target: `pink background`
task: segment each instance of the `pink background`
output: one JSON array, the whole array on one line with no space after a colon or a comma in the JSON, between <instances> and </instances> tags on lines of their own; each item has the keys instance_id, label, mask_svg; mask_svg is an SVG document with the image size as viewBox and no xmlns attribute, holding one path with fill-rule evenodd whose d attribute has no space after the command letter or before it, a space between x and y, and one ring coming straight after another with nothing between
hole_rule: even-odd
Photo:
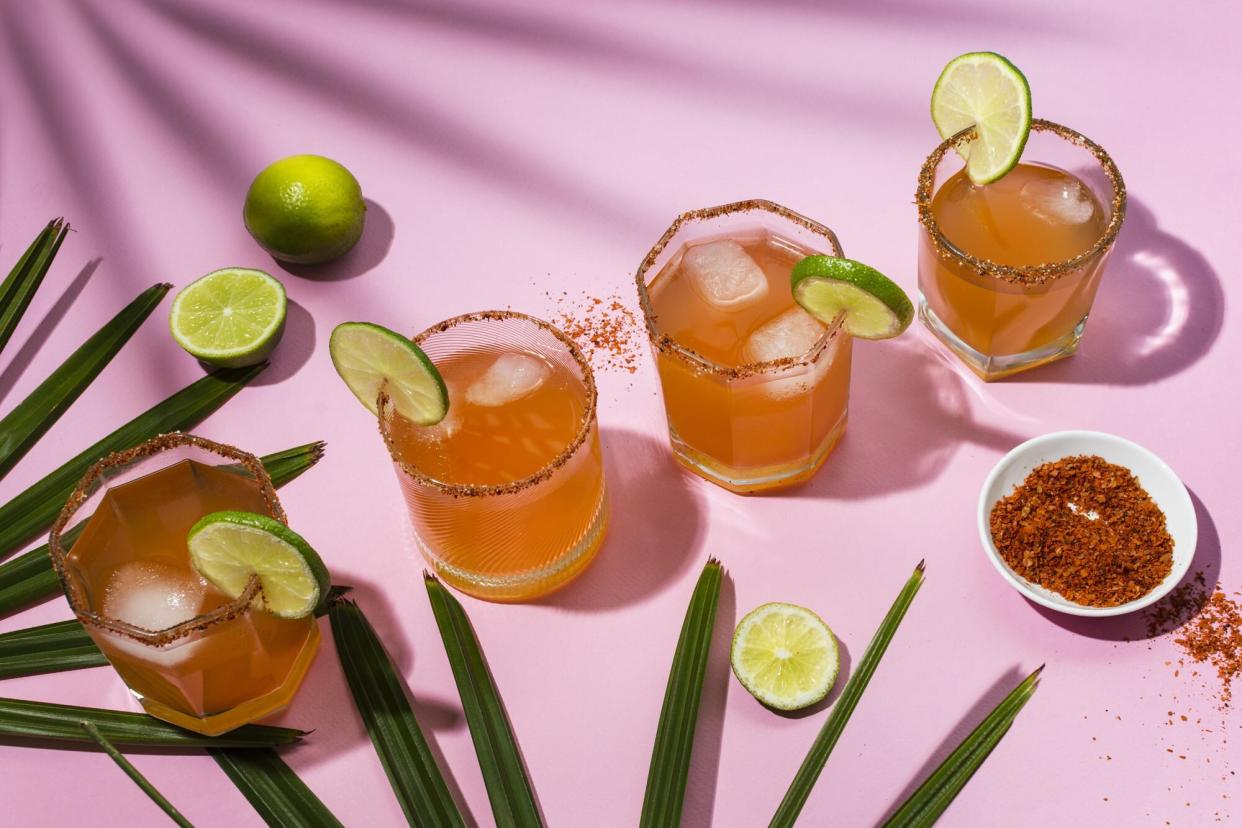
<instances>
[{"instance_id":1,"label":"pink background","mask_svg":"<svg viewBox=\"0 0 1242 828\"><path fill-rule=\"evenodd\" d=\"M1239 787L1226 747L1242 718L1216 709L1212 682L1172 676L1170 640L1141 640L1141 620L1083 623L1038 610L1005 586L981 553L973 518L979 483L1003 452L1026 437L1064 428L1108 429L1156 450L1184 477L1201 512L1197 567L1237 590L1242 572L1220 547L1238 536L1238 309L1224 300L1236 253L1242 160L1237 151L1237 10L1224 3L925 3L909 0L823 4L800 0L656 3L250 2L8 2L0 16L0 263L6 268L48 217L66 214L75 231L0 364L0 410L8 410L93 329L144 287L236 264L270 269L286 282L292 301L289 330L270 370L197 431L260 453L326 438L328 457L282 496L292 520L356 594L406 675L419 716L478 823L491 824L490 809L375 424L333 376L326 337L337 322L363 318L412 332L454 313L500 305L551 316L550 290L633 298L632 270L679 210L765 196L830 224L852 254L916 290L913 194L918 166L936 142L926 103L940 66L963 50L997 49L1023 67L1033 86L1035 113L1079 128L1111 150L1131 187L1130 212L1079 357L1014 381L985 386L942 357L923 332L856 348L852 419L847 437L812 484L791 494L743 500L682 474L667 456L658 386L645 353L638 374L602 373L600 410L615 520L602 556L578 582L550 600L519 607L464 601L488 656L550 825L627 825L636 822L670 656L694 579L709 553L729 567L688 790L686 824L765 825L826 714L784 719L760 708L727 672L726 633L741 613L766 600L792 601L820 611L855 660L913 565L926 556L929 576L806 808L806 824L868 825L880 819L1020 675L1047 661L1044 683L1012 731L947 813L944 825L1204 825L1227 819ZM327 154L350 166L373 202L361 247L337 266L291 276L253 244L239 218L248 180L270 160L299 151ZM402 816L353 707L329 639L284 723L316 730L285 758L347 825L400 824ZM162 814L100 753L0 746L0 790L8 825L161 825ZM163 307L69 413L0 485L3 501L107 431L202 373L165 332ZM136 755L135 764L200 825L258 825L254 812L209 758ZM120 708L132 706L115 675L103 668L3 682L3 695ZM4 631L69 617L59 599L0 621Z\"/></svg>"}]
</instances>

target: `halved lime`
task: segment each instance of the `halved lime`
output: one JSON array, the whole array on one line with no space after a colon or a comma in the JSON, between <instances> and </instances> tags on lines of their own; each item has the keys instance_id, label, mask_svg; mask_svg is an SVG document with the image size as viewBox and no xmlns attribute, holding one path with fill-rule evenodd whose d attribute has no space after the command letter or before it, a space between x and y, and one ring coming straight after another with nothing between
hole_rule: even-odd
<instances>
[{"instance_id":1,"label":"halved lime","mask_svg":"<svg viewBox=\"0 0 1242 828\"><path fill-rule=\"evenodd\" d=\"M781 710L797 710L814 704L824 699L835 682L839 668L839 654L836 640L828 626L814 613L802 607L786 603L766 603L751 611L739 622L732 640L730 659L733 671L744 687L765 706Z\"/></svg>"},{"instance_id":2,"label":"halved lime","mask_svg":"<svg viewBox=\"0 0 1242 828\"><path fill-rule=\"evenodd\" d=\"M257 364L267 358L278 342L284 330L287 306L286 292L280 281L260 270L236 267L216 270L189 284L178 293L172 304L169 320L171 334L181 347L200 360L220 367L239 367Z\"/></svg>"},{"instance_id":3,"label":"halved lime","mask_svg":"<svg viewBox=\"0 0 1242 828\"><path fill-rule=\"evenodd\" d=\"M791 271L791 284L795 301L826 326L844 312L843 327L852 336L865 339L884 339L896 336L907 328L913 317L913 304L900 287L875 269L854 260L823 255L813 255L800 260Z\"/></svg>"},{"instance_id":4,"label":"halved lime","mask_svg":"<svg viewBox=\"0 0 1242 828\"><path fill-rule=\"evenodd\" d=\"M262 605L268 612L283 618L303 618L313 613L328 594L330 583L328 571L318 555L305 540L282 523L266 515L237 511L221 511L204 516L191 528L187 541L192 565L205 578L232 599L243 593L252 576L258 575L262 589Z\"/></svg>"},{"instance_id":5,"label":"halved lime","mask_svg":"<svg viewBox=\"0 0 1242 828\"><path fill-rule=\"evenodd\" d=\"M444 419L448 409L447 389L437 369L421 348L406 337L378 325L358 322L347 322L336 326L330 338L330 354L336 370L356 397L373 413L377 413L377 400L382 388L386 388L397 412L418 425L433 425Z\"/></svg>"},{"instance_id":6,"label":"halved lime","mask_svg":"<svg viewBox=\"0 0 1242 828\"><path fill-rule=\"evenodd\" d=\"M987 184L1000 178L1017 165L1029 135L1031 120L1031 94L1027 80L1020 70L1004 57L991 51L962 54L948 63L940 75L932 92L931 116L942 138L946 139L971 126L977 127L978 137L958 150L966 162L967 175L976 184Z\"/></svg>"}]
</instances>

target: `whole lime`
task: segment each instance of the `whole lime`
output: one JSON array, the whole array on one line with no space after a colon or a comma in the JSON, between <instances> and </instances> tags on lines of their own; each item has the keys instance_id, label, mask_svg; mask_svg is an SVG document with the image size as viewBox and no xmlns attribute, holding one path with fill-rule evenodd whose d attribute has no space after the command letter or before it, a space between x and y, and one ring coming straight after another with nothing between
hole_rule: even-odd
<instances>
[{"instance_id":1,"label":"whole lime","mask_svg":"<svg viewBox=\"0 0 1242 828\"><path fill-rule=\"evenodd\" d=\"M295 155L276 161L258 174L247 191L243 215L246 227L255 240L276 259L294 264L312 264L325 262L344 254L356 244L363 231L366 208L358 182L348 169L334 160L319 155Z\"/></svg>"}]
</instances>

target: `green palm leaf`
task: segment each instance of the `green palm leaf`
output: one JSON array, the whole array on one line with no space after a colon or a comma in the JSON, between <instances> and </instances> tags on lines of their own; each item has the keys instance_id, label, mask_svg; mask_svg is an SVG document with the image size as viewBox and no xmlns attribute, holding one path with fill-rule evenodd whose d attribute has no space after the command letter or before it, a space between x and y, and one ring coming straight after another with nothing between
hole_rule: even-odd
<instances>
[{"instance_id":1,"label":"green palm leaf","mask_svg":"<svg viewBox=\"0 0 1242 828\"><path fill-rule=\"evenodd\" d=\"M0 421L0 479L4 476L73 403L128 341L159 303L172 285L157 284L142 293L85 342L24 400Z\"/></svg>"},{"instance_id":2,"label":"green palm leaf","mask_svg":"<svg viewBox=\"0 0 1242 828\"><path fill-rule=\"evenodd\" d=\"M172 821L182 828L193 828L192 824L159 792L99 730L93 722L81 722L82 728L142 791L159 806Z\"/></svg>"},{"instance_id":3,"label":"green palm leaf","mask_svg":"<svg viewBox=\"0 0 1242 828\"><path fill-rule=\"evenodd\" d=\"M464 826L464 821L410 706L401 680L374 630L360 608L352 601L339 601L332 605L329 614L337 652L357 708L409 824L415 826Z\"/></svg>"},{"instance_id":4,"label":"green palm leaf","mask_svg":"<svg viewBox=\"0 0 1242 828\"><path fill-rule=\"evenodd\" d=\"M0 566L0 615L5 615L30 604L55 595L61 591L61 586L52 564L46 543L5 563ZM67 548L84 527L84 522L74 527L72 536L67 533L62 535Z\"/></svg>"},{"instance_id":5,"label":"green palm leaf","mask_svg":"<svg viewBox=\"0 0 1242 828\"><path fill-rule=\"evenodd\" d=\"M74 619L22 629L0 635L0 679L100 666L108 661L95 644L82 624Z\"/></svg>"},{"instance_id":6,"label":"green palm leaf","mask_svg":"<svg viewBox=\"0 0 1242 828\"><path fill-rule=\"evenodd\" d=\"M262 364L246 368L219 370L200 379L148 410L87 449L0 507L0 558L6 557L37 534L48 529L80 479L94 462L112 452L135 446L159 434L186 429L196 424L222 405L257 375L266 365Z\"/></svg>"},{"instance_id":7,"label":"green palm leaf","mask_svg":"<svg viewBox=\"0 0 1242 828\"><path fill-rule=\"evenodd\" d=\"M542 826L543 822L515 740L497 690L469 621L461 605L433 575L425 574L425 582L433 612L447 653L484 780L496 823L503 828L510 826Z\"/></svg>"},{"instance_id":8,"label":"green palm leaf","mask_svg":"<svg viewBox=\"0 0 1242 828\"><path fill-rule=\"evenodd\" d=\"M210 749L210 754L269 826L276 828L341 828L342 824L284 762L274 750L242 750Z\"/></svg>"},{"instance_id":9,"label":"green palm leaf","mask_svg":"<svg viewBox=\"0 0 1242 828\"><path fill-rule=\"evenodd\" d=\"M724 570L715 558L709 559L698 579L686 612L671 667L656 735L640 821L640 826L674 826L680 824L699 709Z\"/></svg>"},{"instance_id":10,"label":"green palm leaf","mask_svg":"<svg viewBox=\"0 0 1242 828\"><path fill-rule=\"evenodd\" d=\"M0 698L0 739L27 739L93 743L93 739L82 729L83 722L92 723L112 744L151 747L182 748L209 747L261 748L290 744L298 741L305 735L304 731L287 728L261 725L246 725L219 736L208 737L172 725L145 714L4 698Z\"/></svg>"},{"instance_id":11,"label":"green palm leaf","mask_svg":"<svg viewBox=\"0 0 1242 828\"><path fill-rule=\"evenodd\" d=\"M849 677L847 683L794 779L769 826L789 827L794 825L838 740L924 579L924 563L920 562L902 589L868 646L858 666Z\"/></svg>"},{"instance_id":12,"label":"green palm leaf","mask_svg":"<svg viewBox=\"0 0 1242 828\"><path fill-rule=\"evenodd\" d=\"M107 659L94 643L84 626L74 618L64 621L11 631L0 635L0 679L101 666L107 663ZM328 603L338 600L351 588L333 585L330 591ZM316 615L327 614L327 609L317 610Z\"/></svg>"},{"instance_id":13,"label":"green palm leaf","mask_svg":"<svg viewBox=\"0 0 1242 828\"><path fill-rule=\"evenodd\" d=\"M955 749L884 824L884 828L928 828L935 823L1006 733L1020 711L1036 690L1043 665L1016 686Z\"/></svg>"},{"instance_id":14,"label":"green palm leaf","mask_svg":"<svg viewBox=\"0 0 1242 828\"><path fill-rule=\"evenodd\" d=\"M4 615L34 602L57 594L61 588L48 553L48 546L45 544L0 565L0 615ZM324 442L316 442L259 457L274 484L278 489L314 466L323 455ZM65 548L70 548L85 527L85 519L61 534ZM4 670L0 666L0 678Z\"/></svg>"},{"instance_id":15,"label":"green palm leaf","mask_svg":"<svg viewBox=\"0 0 1242 828\"><path fill-rule=\"evenodd\" d=\"M61 217L50 221L24 253L0 286L0 353L4 349L47 273L51 263L70 228Z\"/></svg>"}]
</instances>

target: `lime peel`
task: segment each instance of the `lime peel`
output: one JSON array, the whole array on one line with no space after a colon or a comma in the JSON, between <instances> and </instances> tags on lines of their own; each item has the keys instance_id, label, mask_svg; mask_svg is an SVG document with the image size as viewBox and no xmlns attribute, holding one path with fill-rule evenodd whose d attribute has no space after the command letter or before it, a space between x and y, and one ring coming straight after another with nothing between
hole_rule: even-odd
<instances>
[{"instance_id":1,"label":"lime peel","mask_svg":"<svg viewBox=\"0 0 1242 828\"><path fill-rule=\"evenodd\" d=\"M834 635L820 617L808 609L793 604L774 602L761 605L744 616L736 628L730 652L730 661L734 674L751 695L768 707L780 710L798 710L823 701L835 682L839 671L839 649Z\"/></svg>"},{"instance_id":2,"label":"lime peel","mask_svg":"<svg viewBox=\"0 0 1242 828\"><path fill-rule=\"evenodd\" d=\"M284 331L287 312L287 294L282 283L262 270L232 267L213 271L186 286L174 297L169 316L169 328L174 340L191 355L209 364L221 367L242 367L256 364L266 359L278 343Z\"/></svg>"},{"instance_id":3,"label":"lime peel","mask_svg":"<svg viewBox=\"0 0 1242 828\"><path fill-rule=\"evenodd\" d=\"M286 157L271 164L256 176L247 192L243 212L244 225L256 241L276 259L293 264L317 264L339 257L352 249L361 237L365 223L366 203L357 180L347 168L332 159L317 155L306 154Z\"/></svg>"},{"instance_id":4,"label":"lime peel","mask_svg":"<svg viewBox=\"0 0 1242 828\"><path fill-rule=\"evenodd\" d=\"M966 162L967 176L978 186L1000 179L1017 165L1029 136L1032 114L1030 87L1023 73L1009 60L994 52L973 52L959 56L948 63L938 78L931 97L931 116L943 140L973 126L977 134L969 143L955 148Z\"/></svg>"},{"instance_id":5,"label":"lime peel","mask_svg":"<svg viewBox=\"0 0 1242 828\"><path fill-rule=\"evenodd\" d=\"M262 587L261 606L271 614L284 618L302 618L313 614L327 598L331 586L328 571L319 556L307 542L281 522L265 515L239 511L221 511L204 516L191 528L187 540L191 563L200 574L228 596L235 599L244 593L252 577L257 576Z\"/></svg>"},{"instance_id":6,"label":"lime peel","mask_svg":"<svg viewBox=\"0 0 1242 828\"><path fill-rule=\"evenodd\" d=\"M415 343L400 334L378 325L360 322L346 322L337 326L330 337L329 350L334 366L344 382L369 411L378 414L378 398L382 390L387 392L397 412L418 425L433 425L443 420L447 413L449 402L447 388L438 370L423 350Z\"/></svg>"},{"instance_id":7,"label":"lime peel","mask_svg":"<svg viewBox=\"0 0 1242 828\"><path fill-rule=\"evenodd\" d=\"M914 309L910 299L898 285L875 269L863 263L841 257L814 255L797 262L791 272L791 285L795 301L823 324L829 325L843 313L842 325L850 335L865 339L884 339L897 336L905 330L913 319Z\"/></svg>"}]
</instances>

